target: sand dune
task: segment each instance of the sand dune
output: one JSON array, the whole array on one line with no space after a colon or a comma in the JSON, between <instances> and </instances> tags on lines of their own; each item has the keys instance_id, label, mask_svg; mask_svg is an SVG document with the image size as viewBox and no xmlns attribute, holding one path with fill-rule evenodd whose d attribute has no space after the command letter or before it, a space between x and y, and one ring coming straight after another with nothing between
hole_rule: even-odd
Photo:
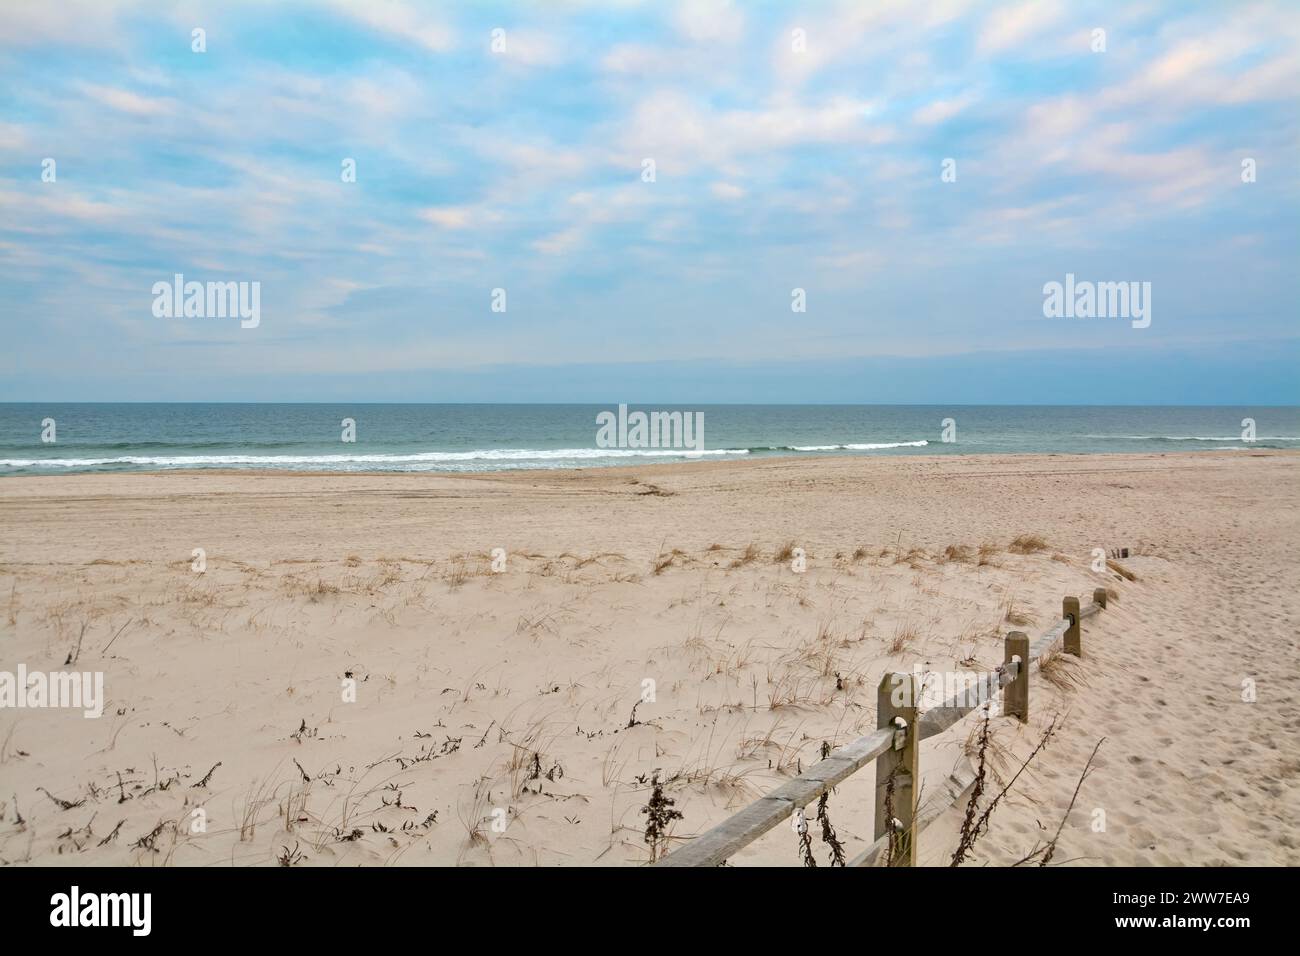
<instances>
[{"instance_id":1,"label":"sand dune","mask_svg":"<svg viewBox=\"0 0 1300 956\"><path fill-rule=\"evenodd\" d=\"M1056 863L1177 865L1300 863L1300 711L1295 650L1300 613L1300 457L1283 453L1178 455L858 458L689 463L622 469L466 476L185 473L14 478L0 483L0 669L102 670L107 704L99 720L69 709L0 709L0 862L156 865L636 865L649 860L643 812L656 770L677 810L672 846L702 831L815 760L823 743L839 745L875 728L875 688L884 672L985 670L999 663L1007 629L1039 634L1058 619L1062 596L1109 586L1118 600L1085 627L1084 655L1056 683L1035 679L1030 724L995 719L993 769L1006 778L1056 717L1058 732L1000 807L971 864L1012 864L1061 821L1089 753L1106 738L1062 833ZM829 812L850 856L871 842L871 772L864 772L834 792ZM928 792L969 750L974 717L922 749ZM796 836L779 826L731 863L796 865ZM921 862L943 865L954 848L958 821L949 811L921 836ZM1092 548L1133 547L1134 582L1091 570ZM1018 535L1040 535L1044 548L1011 549ZM793 548L803 549L806 572L792 569ZM193 549L205 551L206 571L193 571Z\"/></svg>"}]
</instances>

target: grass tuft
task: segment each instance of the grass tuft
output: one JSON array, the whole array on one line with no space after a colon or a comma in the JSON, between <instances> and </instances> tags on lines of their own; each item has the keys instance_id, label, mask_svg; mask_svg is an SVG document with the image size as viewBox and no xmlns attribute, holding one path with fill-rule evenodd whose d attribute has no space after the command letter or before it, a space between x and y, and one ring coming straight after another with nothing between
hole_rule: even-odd
<instances>
[{"instance_id":1,"label":"grass tuft","mask_svg":"<svg viewBox=\"0 0 1300 956\"><path fill-rule=\"evenodd\" d=\"M1022 534L1013 539L1009 546L1010 552L1018 554L1030 554L1047 549L1047 541L1039 535L1033 534Z\"/></svg>"}]
</instances>

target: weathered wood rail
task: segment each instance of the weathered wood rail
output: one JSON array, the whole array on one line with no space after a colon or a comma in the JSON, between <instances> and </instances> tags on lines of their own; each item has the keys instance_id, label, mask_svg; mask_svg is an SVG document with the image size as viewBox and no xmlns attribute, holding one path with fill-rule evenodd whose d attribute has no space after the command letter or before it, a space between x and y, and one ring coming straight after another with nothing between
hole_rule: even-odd
<instances>
[{"instance_id":1,"label":"weathered wood rail","mask_svg":"<svg viewBox=\"0 0 1300 956\"><path fill-rule=\"evenodd\" d=\"M1081 607L1078 597L1064 597L1061 620L1031 644L1027 635L1015 630L1006 635L1003 666L981 675L973 685L961 689L943 703L918 714L919 695L914 674L886 673L878 687L877 730L831 752L828 756L710 830L664 856L655 867L717 866L868 764L876 763L875 842L846 865L869 866L885 854L892 866L915 866L918 830L962 796L968 784L950 777L945 786L953 801L932 807L930 815L918 814L919 742L941 733L1002 692L1002 713L1027 722L1029 715L1029 668L1060 641L1065 653L1081 657L1081 622L1107 608L1107 592L1101 588L1094 590L1092 603Z\"/></svg>"}]
</instances>

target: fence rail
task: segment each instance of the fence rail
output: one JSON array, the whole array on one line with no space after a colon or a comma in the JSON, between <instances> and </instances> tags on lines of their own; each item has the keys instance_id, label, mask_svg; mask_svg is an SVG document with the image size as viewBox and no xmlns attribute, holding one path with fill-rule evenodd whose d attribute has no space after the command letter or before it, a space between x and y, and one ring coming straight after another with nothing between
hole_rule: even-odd
<instances>
[{"instance_id":1,"label":"fence rail","mask_svg":"<svg viewBox=\"0 0 1300 956\"><path fill-rule=\"evenodd\" d=\"M1065 653L1081 657L1081 623L1107 607L1107 592L1101 588L1094 590L1092 603L1081 607L1078 597L1066 596L1062 603L1062 619L1030 645L1028 636L1016 630L1006 634L1003 666L982 675L974 684L918 716L919 697L914 674L886 673L878 687L877 730L831 752L828 756L705 833L667 854L654 866L667 867L717 866L868 764L876 763L875 831L873 844L847 864L851 866L871 866L894 844L887 856L893 866L915 866L918 831L962 797L974 777L951 776L943 786L952 801L931 805L928 812L918 814L919 742L944 732L1001 691L1003 695L1002 713L1026 722L1029 716L1029 667L1060 641Z\"/></svg>"}]
</instances>

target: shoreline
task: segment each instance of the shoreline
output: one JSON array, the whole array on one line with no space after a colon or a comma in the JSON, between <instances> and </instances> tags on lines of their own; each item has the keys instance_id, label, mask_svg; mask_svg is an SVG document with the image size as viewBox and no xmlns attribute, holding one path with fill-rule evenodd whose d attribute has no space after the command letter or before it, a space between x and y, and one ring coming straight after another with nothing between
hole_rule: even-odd
<instances>
[{"instance_id":1,"label":"shoreline","mask_svg":"<svg viewBox=\"0 0 1300 956\"><path fill-rule=\"evenodd\" d=\"M161 477L179 475L193 475L303 478L320 477L350 478L387 477L474 479L506 476L516 478L548 475L617 474L648 469L665 470L687 469L696 470L767 466L779 464L825 462L918 462L935 463L947 461L1086 459L1147 459L1203 457L1300 457L1300 449L1200 449L1141 452L979 452L958 454L842 455L827 454L814 457L775 454L758 458L738 456L734 458L687 461L679 460L582 467L521 469L509 468L475 471L361 469L355 470L256 468L170 468L112 471L70 471L62 473L0 475L0 489L8 479L34 479L98 477Z\"/></svg>"}]
</instances>

